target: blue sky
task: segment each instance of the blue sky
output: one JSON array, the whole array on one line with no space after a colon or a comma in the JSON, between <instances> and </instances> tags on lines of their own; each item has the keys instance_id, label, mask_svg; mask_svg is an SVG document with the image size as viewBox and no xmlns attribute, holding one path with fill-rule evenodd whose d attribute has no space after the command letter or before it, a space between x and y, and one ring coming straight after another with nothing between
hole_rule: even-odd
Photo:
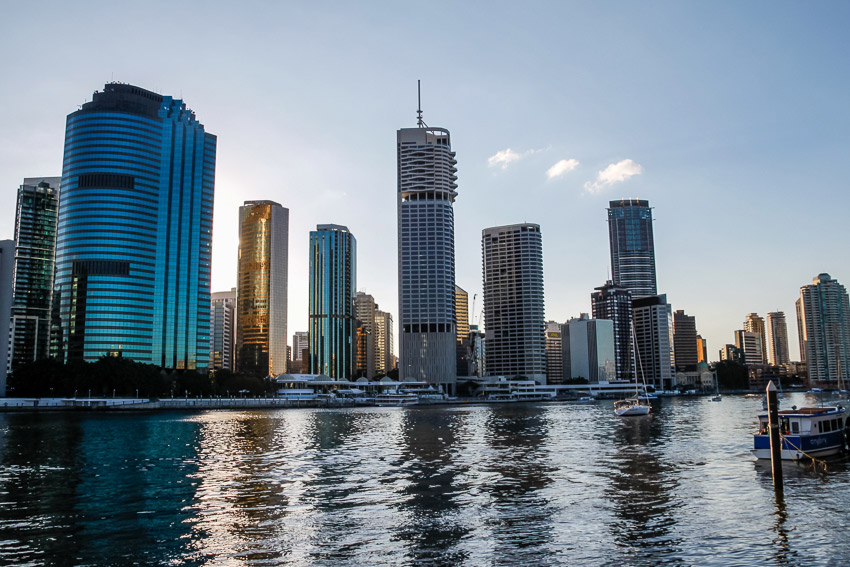
<instances>
[{"instance_id":1,"label":"blue sky","mask_svg":"<svg viewBox=\"0 0 850 567\"><path fill-rule=\"evenodd\" d=\"M794 307L801 286L823 271L850 285L848 197L850 4L843 2L794 3L768 2L398 3L153 2L129 4L86 1L9 3L0 26L0 123L0 183L9 213L0 217L0 239L13 237L15 190L25 176L60 175L65 117L111 79L182 97L218 140L212 291L235 286L237 213L242 200L273 199L290 209L289 333L307 328L307 252L309 231L322 222L348 225L358 240L358 285L397 317L395 129L415 126L416 80L421 79L425 122L450 129L458 161L459 196L455 206L457 282L472 294L481 291L480 234L485 227L525 221L542 225L547 318L562 321L590 310L589 293L608 278L609 260L605 209L609 200L632 196L650 200L654 209L659 289L675 308L696 316L698 330L707 338L712 360L750 312L786 311L792 357L798 353ZM561 161L560 175L546 174Z\"/></svg>"}]
</instances>

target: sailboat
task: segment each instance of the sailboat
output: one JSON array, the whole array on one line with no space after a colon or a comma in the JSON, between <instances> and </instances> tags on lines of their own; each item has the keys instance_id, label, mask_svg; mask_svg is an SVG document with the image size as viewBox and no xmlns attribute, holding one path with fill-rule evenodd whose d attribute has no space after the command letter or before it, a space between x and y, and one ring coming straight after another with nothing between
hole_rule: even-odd
<instances>
[{"instance_id":1,"label":"sailboat","mask_svg":"<svg viewBox=\"0 0 850 567\"><path fill-rule=\"evenodd\" d=\"M722 397L719 392L719 381L716 375L715 377L716 393L714 397L710 398L712 402L720 402L722 401Z\"/></svg>"},{"instance_id":2,"label":"sailboat","mask_svg":"<svg viewBox=\"0 0 850 567\"><path fill-rule=\"evenodd\" d=\"M614 411L617 416L635 416L646 415L650 413L651 407L648 400L641 401L637 379L635 379L635 393L634 397L616 401L614 404ZM636 347L634 351L637 357L644 387L644 392L646 392L646 384L639 353ZM632 339L634 344L636 344L634 326L632 322Z\"/></svg>"}]
</instances>

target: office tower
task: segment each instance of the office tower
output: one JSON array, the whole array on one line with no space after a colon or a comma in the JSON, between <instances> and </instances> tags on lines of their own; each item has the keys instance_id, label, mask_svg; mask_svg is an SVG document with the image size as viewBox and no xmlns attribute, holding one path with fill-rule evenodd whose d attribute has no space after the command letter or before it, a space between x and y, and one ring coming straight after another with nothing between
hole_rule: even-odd
<instances>
[{"instance_id":1,"label":"office tower","mask_svg":"<svg viewBox=\"0 0 850 567\"><path fill-rule=\"evenodd\" d=\"M372 296L363 292L356 292L355 299L355 316L359 323L357 334L358 338L355 350L355 373L357 377L373 378L376 372L377 356L377 349L375 341L375 323L377 304Z\"/></svg>"},{"instance_id":2,"label":"office tower","mask_svg":"<svg viewBox=\"0 0 850 567\"><path fill-rule=\"evenodd\" d=\"M210 369L234 371L235 332L236 326L235 313L237 297L237 289L233 287L230 291L222 292L215 292L211 294L210 332Z\"/></svg>"},{"instance_id":3,"label":"office tower","mask_svg":"<svg viewBox=\"0 0 850 567\"><path fill-rule=\"evenodd\" d=\"M607 382L616 379L617 374L615 358L614 337L614 321L607 319L590 319L587 314L581 314L579 318L571 319L561 327L563 374L566 379L585 378L589 383Z\"/></svg>"},{"instance_id":4,"label":"office tower","mask_svg":"<svg viewBox=\"0 0 850 567\"><path fill-rule=\"evenodd\" d=\"M850 303L846 289L828 274L823 273L812 279L812 284L801 287L800 296L805 343L807 350L806 361L808 365L808 375L811 383L823 383L847 388L850 383ZM837 383L840 377L841 383Z\"/></svg>"},{"instance_id":5,"label":"office tower","mask_svg":"<svg viewBox=\"0 0 850 567\"><path fill-rule=\"evenodd\" d=\"M306 373L309 369L309 363L305 364L309 358L309 332L294 332L292 339L292 353L290 373Z\"/></svg>"},{"instance_id":6,"label":"office tower","mask_svg":"<svg viewBox=\"0 0 850 567\"><path fill-rule=\"evenodd\" d=\"M564 383L564 358L561 325L555 321L548 321L546 324L545 349L546 357L546 370L547 384L560 384Z\"/></svg>"},{"instance_id":7,"label":"office tower","mask_svg":"<svg viewBox=\"0 0 850 567\"><path fill-rule=\"evenodd\" d=\"M475 376L482 379L486 374L485 355L485 333L479 330L477 325L470 325L470 332L469 336L470 344L470 376Z\"/></svg>"},{"instance_id":8,"label":"office tower","mask_svg":"<svg viewBox=\"0 0 850 567\"><path fill-rule=\"evenodd\" d=\"M377 375L387 375L394 367L393 352L393 318L391 313L378 310L375 314L375 338L376 356L375 371Z\"/></svg>"},{"instance_id":9,"label":"office tower","mask_svg":"<svg viewBox=\"0 0 850 567\"><path fill-rule=\"evenodd\" d=\"M698 363L703 362L708 363L707 350L707 342L701 335L697 335L697 349Z\"/></svg>"},{"instance_id":10,"label":"office tower","mask_svg":"<svg viewBox=\"0 0 850 567\"><path fill-rule=\"evenodd\" d=\"M592 312L593 319L605 319L613 321L616 371L618 380L631 380L635 377L634 364L632 330L632 293L625 287L615 284L609 280L605 285L595 288L595 292L591 294Z\"/></svg>"},{"instance_id":11,"label":"office tower","mask_svg":"<svg viewBox=\"0 0 850 567\"><path fill-rule=\"evenodd\" d=\"M347 227L330 224L316 226L316 230L310 232L309 320L310 328L309 336L310 344L309 356L310 374L322 374L335 379L348 379L353 377L355 369L356 320L355 313L356 265L356 240Z\"/></svg>"},{"instance_id":12,"label":"office tower","mask_svg":"<svg viewBox=\"0 0 850 567\"><path fill-rule=\"evenodd\" d=\"M237 276L237 315L236 361L238 371L261 377L275 376L286 372L287 356L287 334L289 210L271 200L246 201L239 209L239 242Z\"/></svg>"},{"instance_id":13,"label":"office tower","mask_svg":"<svg viewBox=\"0 0 850 567\"><path fill-rule=\"evenodd\" d=\"M13 280L15 245L14 240L2 240L0 244L0 337L8 337L10 329L12 300L13 296ZM0 340L0 361L2 365L0 376L0 396L6 396L6 382L9 371L8 348L8 342Z\"/></svg>"},{"instance_id":14,"label":"office tower","mask_svg":"<svg viewBox=\"0 0 850 567\"><path fill-rule=\"evenodd\" d=\"M766 321L769 360L770 364L776 366L786 365L790 363L790 357L788 348L787 331L787 327L784 312L768 312Z\"/></svg>"},{"instance_id":15,"label":"office tower","mask_svg":"<svg viewBox=\"0 0 850 567\"><path fill-rule=\"evenodd\" d=\"M741 349L731 344L726 344L723 349L719 350L719 356L721 361L732 361L740 363L743 363L743 353Z\"/></svg>"},{"instance_id":16,"label":"office tower","mask_svg":"<svg viewBox=\"0 0 850 567\"><path fill-rule=\"evenodd\" d=\"M17 194L13 288L9 342L9 369L13 371L20 366L35 360L49 357L51 305L52 296L59 197L60 177L25 179Z\"/></svg>"},{"instance_id":17,"label":"office tower","mask_svg":"<svg viewBox=\"0 0 850 567\"><path fill-rule=\"evenodd\" d=\"M469 359L470 355L469 346L469 312L468 293L455 284L455 326L457 330L456 339L456 376L469 376Z\"/></svg>"},{"instance_id":18,"label":"office tower","mask_svg":"<svg viewBox=\"0 0 850 567\"><path fill-rule=\"evenodd\" d=\"M546 372L544 300L543 289L542 239L539 225L525 223L513 225L487 228L482 231L483 288L486 341L486 365L488 375L513 377L521 376L545 384Z\"/></svg>"},{"instance_id":19,"label":"office tower","mask_svg":"<svg viewBox=\"0 0 850 567\"><path fill-rule=\"evenodd\" d=\"M798 298L795 303L797 321L798 339L800 355L800 362L807 363L807 353L808 347L805 338L805 327L803 315L802 299Z\"/></svg>"},{"instance_id":20,"label":"office tower","mask_svg":"<svg viewBox=\"0 0 850 567\"><path fill-rule=\"evenodd\" d=\"M675 376L672 331L672 308L667 302L665 294L632 300L635 335L637 380L642 380L641 371L647 385L653 385L656 389L673 390Z\"/></svg>"},{"instance_id":21,"label":"office tower","mask_svg":"<svg viewBox=\"0 0 850 567\"><path fill-rule=\"evenodd\" d=\"M686 315L683 310L676 310L673 315L673 342L675 366L677 372L694 372L699 361L699 355L697 349L697 337L695 321L695 317Z\"/></svg>"},{"instance_id":22,"label":"office tower","mask_svg":"<svg viewBox=\"0 0 850 567\"><path fill-rule=\"evenodd\" d=\"M398 270L400 350L399 375L401 379L422 380L441 386L448 392L454 392L456 375L455 282L454 227L453 204L457 194L455 153L451 149L450 133L447 129L426 127L419 111L418 128L404 128L397 131L398 204Z\"/></svg>"},{"instance_id":23,"label":"office tower","mask_svg":"<svg viewBox=\"0 0 850 567\"><path fill-rule=\"evenodd\" d=\"M619 201L610 201L608 210L609 237L613 283L629 289L634 299L646 296L653 296L657 295L656 273L652 219L652 211L647 200L624 199Z\"/></svg>"},{"instance_id":24,"label":"office tower","mask_svg":"<svg viewBox=\"0 0 850 567\"><path fill-rule=\"evenodd\" d=\"M92 362L107 354L119 354L137 361L175 369L205 369L209 367L210 273L216 149L216 137L208 133L183 101L125 84L109 83L79 110L68 115L58 224L54 288L55 317L51 331L51 351L62 360L80 359Z\"/></svg>"},{"instance_id":25,"label":"office tower","mask_svg":"<svg viewBox=\"0 0 850 567\"><path fill-rule=\"evenodd\" d=\"M735 346L741 351L742 357L741 363L748 365L760 365L766 363L762 357L762 350L761 335L757 332L742 330L737 330L734 332L735 340Z\"/></svg>"},{"instance_id":26,"label":"office tower","mask_svg":"<svg viewBox=\"0 0 850 567\"><path fill-rule=\"evenodd\" d=\"M749 313L744 322L744 330L758 334L760 338L762 364L767 364L768 360L768 350L765 325L764 319L756 313Z\"/></svg>"}]
</instances>

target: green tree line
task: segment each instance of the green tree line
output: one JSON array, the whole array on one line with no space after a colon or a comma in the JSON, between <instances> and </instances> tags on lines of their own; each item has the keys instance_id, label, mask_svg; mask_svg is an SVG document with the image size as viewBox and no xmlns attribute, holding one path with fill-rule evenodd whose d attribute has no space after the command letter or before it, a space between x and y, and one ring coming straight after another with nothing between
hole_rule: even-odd
<instances>
[{"instance_id":1,"label":"green tree line","mask_svg":"<svg viewBox=\"0 0 850 567\"><path fill-rule=\"evenodd\" d=\"M88 396L90 391L92 397L133 397L158 398L192 396L248 396L272 394L277 387L271 380L224 370L207 373L192 371L164 370L156 366L118 357L104 357L94 362L72 360L66 364L54 359L43 359L25 365L15 370L8 380L7 395L11 397L57 397Z\"/></svg>"}]
</instances>

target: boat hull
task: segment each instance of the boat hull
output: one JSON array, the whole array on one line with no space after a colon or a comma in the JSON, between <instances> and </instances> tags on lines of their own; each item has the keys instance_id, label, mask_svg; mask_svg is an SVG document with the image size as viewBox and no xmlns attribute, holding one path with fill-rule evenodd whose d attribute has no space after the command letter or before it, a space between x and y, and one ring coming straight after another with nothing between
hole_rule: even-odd
<instances>
[{"instance_id":1,"label":"boat hull","mask_svg":"<svg viewBox=\"0 0 850 567\"><path fill-rule=\"evenodd\" d=\"M843 434L840 430L827 433L801 436L787 435L782 439L781 459L786 460L803 460L811 457L820 458L838 454L843 450L844 444ZM755 435L753 454L760 459L770 459L771 455L769 435Z\"/></svg>"},{"instance_id":2,"label":"boat hull","mask_svg":"<svg viewBox=\"0 0 850 567\"><path fill-rule=\"evenodd\" d=\"M633 416L648 415L650 412L650 406L638 405L626 408L620 409L615 409L616 415L621 416Z\"/></svg>"}]
</instances>

